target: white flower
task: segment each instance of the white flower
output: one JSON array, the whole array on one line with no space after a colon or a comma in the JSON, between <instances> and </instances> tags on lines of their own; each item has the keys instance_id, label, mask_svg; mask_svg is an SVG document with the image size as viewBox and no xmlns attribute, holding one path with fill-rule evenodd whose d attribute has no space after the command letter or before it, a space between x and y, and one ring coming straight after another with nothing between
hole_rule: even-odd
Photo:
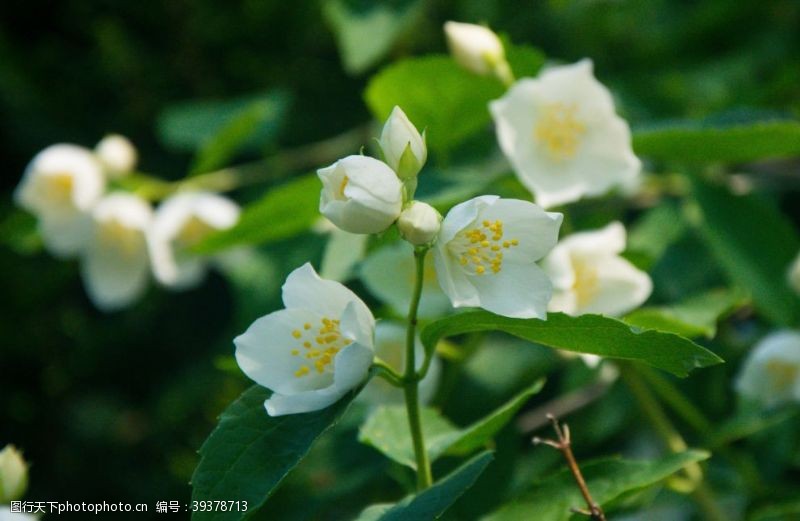
<instances>
[{"instance_id":1,"label":"white flower","mask_svg":"<svg viewBox=\"0 0 800 521\"><path fill-rule=\"evenodd\" d=\"M375 356L387 364L401 374L405 371L406 328L401 324L394 322L378 321L375 332ZM360 400L375 405L404 403L403 390L392 385L383 378L373 378L359 395ZM419 383L419 399L422 404L427 404L433 399L438 385L441 371L441 361L435 355L424 378ZM418 371L424 362L425 349L417 336L415 343L415 366Z\"/></svg>"},{"instance_id":2,"label":"white flower","mask_svg":"<svg viewBox=\"0 0 800 521\"><path fill-rule=\"evenodd\" d=\"M376 159L358 155L351 155L340 160L328 167L318 170L318 175L323 185L320 203L320 212L341 229L353 233L369 234L383 232L399 217L402 205L402 184L393 170L384 163Z\"/></svg>"},{"instance_id":3,"label":"white flower","mask_svg":"<svg viewBox=\"0 0 800 521\"><path fill-rule=\"evenodd\" d=\"M105 169L110 178L117 178L123 176L132 172L136 165L138 157L137 151L133 144L124 136L117 134L111 134L104 137L95 147L95 154Z\"/></svg>"},{"instance_id":4,"label":"white flower","mask_svg":"<svg viewBox=\"0 0 800 521\"><path fill-rule=\"evenodd\" d=\"M383 128L379 143L383 153L385 162L395 171L400 179L406 179L415 177L425 164L427 157L427 149L424 136L420 134L399 106L395 106L392 111Z\"/></svg>"},{"instance_id":5,"label":"white flower","mask_svg":"<svg viewBox=\"0 0 800 521\"><path fill-rule=\"evenodd\" d=\"M758 343L746 359L735 383L736 390L745 397L758 402L767 407L774 407L789 402L800 402L800 332L786 330L772 333Z\"/></svg>"},{"instance_id":6,"label":"white flower","mask_svg":"<svg viewBox=\"0 0 800 521\"><path fill-rule=\"evenodd\" d=\"M790 286L797 294L800 294L800 254L795 258L790 267L787 274L787 278Z\"/></svg>"},{"instance_id":7,"label":"white flower","mask_svg":"<svg viewBox=\"0 0 800 521\"><path fill-rule=\"evenodd\" d=\"M148 284L150 263L148 250L147 235L152 219L152 209L146 201L134 195L125 193L113 193L101 199L92 212L92 222L87 245L82 255L81 272L87 293L94 304L103 311L111 311L123 308L138 299L144 292Z\"/></svg>"},{"instance_id":8,"label":"white flower","mask_svg":"<svg viewBox=\"0 0 800 521\"><path fill-rule=\"evenodd\" d=\"M575 201L585 196L597 196L605 193L614 186L627 184L639 173L641 164L632 151L630 130L626 122L616 115L612 98L608 90L594 78L591 60L583 60L575 64L548 68L535 79L523 79L515 83L503 98L490 102L490 110L495 121L499 145L511 163L521 182L535 194L537 203L546 208Z\"/></svg>"},{"instance_id":9,"label":"white flower","mask_svg":"<svg viewBox=\"0 0 800 521\"><path fill-rule=\"evenodd\" d=\"M413 201L407 208L403 210L397 222L398 229L402 237L414 245L420 245L429 244L436 236L440 230L442 218L441 214L429 204L417 201Z\"/></svg>"},{"instance_id":10,"label":"white flower","mask_svg":"<svg viewBox=\"0 0 800 521\"><path fill-rule=\"evenodd\" d=\"M6 506L0 506L0 521L36 521L39 519L35 516L23 513L12 513L10 508Z\"/></svg>"},{"instance_id":11,"label":"white flower","mask_svg":"<svg viewBox=\"0 0 800 521\"><path fill-rule=\"evenodd\" d=\"M534 263L547 254L556 243L563 216L558 213L548 213L533 203L512 199L502 199L497 196L480 196L455 206L445 217L434 250L436 271L440 285L455 307L480 307L497 314L518 318L545 318L547 304L553 291L548 276Z\"/></svg>"},{"instance_id":12,"label":"white flower","mask_svg":"<svg viewBox=\"0 0 800 521\"><path fill-rule=\"evenodd\" d=\"M235 339L237 363L247 376L274 392L264 404L270 416L309 412L328 407L365 380L373 359L373 339L375 320L367 307L355 294L340 283L319 278L309 263L291 272L284 285L282 296L285 309L271 313L255 321L246 332Z\"/></svg>"},{"instance_id":13,"label":"white flower","mask_svg":"<svg viewBox=\"0 0 800 521\"><path fill-rule=\"evenodd\" d=\"M13 500L17 500L23 496L27 487L28 477L28 466L20 453L14 446L9 444L4 447L0 454L0 503L7 503Z\"/></svg>"},{"instance_id":14,"label":"white flower","mask_svg":"<svg viewBox=\"0 0 800 521\"><path fill-rule=\"evenodd\" d=\"M389 305L397 314L405 316L409 310L415 276L415 263L413 246L403 240L380 248L370 254L361 266L360 277L368 291L377 298ZM419 317L426 318L440 317L448 312L451 308L448 297L443 293L439 285L431 256L426 256L423 275L423 287L418 312Z\"/></svg>"},{"instance_id":15,"label":"white flower","mask_svg":"<svg viewBox=\"0 0 800 521\"><path fill-rule=\"evenodd\" d=\"M554 293L548 309L573 315L591 313L619 316L639 307L652 293L652 281L648 275L620 256L626 246L626 234L624 226L617 221L599 230L572 234L558 243L541 264L554 284Z\"/></svg>"},{"instance_id":16,"label":"white flower","mask_svg":"<svg viewBox=\"0 0 800 521\"><path fill-rule=\"evenodd\" d=\"M227 229L235 225L239 217L240 209L232 200L216 194L201 192L193 192L175 195L161 204L155 214L149 237L150 249L153 271L157 280L166 286L178 289L184 289L198 284L204 276L207 268L207 261L189 250L215 231Z\"/></svg>"},{"instance_id":17,"label":"white flower","mask_svg":"<svg viewBox=\"0 0 800 521\"><path fill-rule=\"evenodd\" d=\"M511 81L511 72L506 59L502 43L496 34L488 28L480 25L449 21L444 24L444 29L450 51L456 61L464 68L476 74L483 75L495 74L503 81Z\"/></svg>"},{"instance_id":18,"label":"white flower","mask_svg":"<svg viewBox=\"0 0 800 521\"><path fill-rule=\"evenodd\" d=\"M60 257L67 257L77 254L84 245L87 237L88 213L104 191L105 181L101 168L91 151L85 148L68 144L58 144L49 147L38 153L28 165L21 181L14 194L17 204L36 215L39 220L39 227L45 247L53 254Z\"/></svg>"}]
</instances>

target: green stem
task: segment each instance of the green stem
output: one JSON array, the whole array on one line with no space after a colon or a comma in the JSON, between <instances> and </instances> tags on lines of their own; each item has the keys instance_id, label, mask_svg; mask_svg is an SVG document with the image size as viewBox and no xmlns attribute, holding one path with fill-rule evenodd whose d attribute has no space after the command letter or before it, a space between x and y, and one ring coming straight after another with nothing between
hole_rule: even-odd
<instances>
[{"instance_id":1,"label":"green stem","mask_svg":"<svg viewBox=\"0 0 800 521\"><path fill-rule=\"evenodd\" d=\"M423 490L431 486L433 480L429 458L425 446L422 429L418 391L419 379L417 375L415 361L415 348L417 313L421 296L424 272L424 262L427 248L416 248L414 253L416 266L416 271L412 299L409 307L406 346L404 385L405 400L411 436L413 441L417 471L417 490Z\"/></svg>"},{"instance_id":2,"label":"green stem","mask_svg":"<svg viewBox=\"0 0 800 521\"><path fill-rule=\"evenodd\" d=\"M396 387L404 387L404 380L403 376L399 374L390 366L381 360L376 359L370 369L373 376L378 376L384 378L392 385Z\"/></svg>"}]
</instances>

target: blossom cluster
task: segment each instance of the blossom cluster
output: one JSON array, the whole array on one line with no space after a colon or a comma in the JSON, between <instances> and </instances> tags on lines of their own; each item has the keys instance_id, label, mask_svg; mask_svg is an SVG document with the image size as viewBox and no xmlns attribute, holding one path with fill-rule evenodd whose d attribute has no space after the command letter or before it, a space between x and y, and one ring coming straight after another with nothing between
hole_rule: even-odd
<instances>
[{"instance_id":1,"label":"blossom cluster","mask_svg":"<svg viewBox=\"0 0 800 521\"><path fill-rule=\"evenodd\" d=\"M113 311L126 307L141 297L147 288L151 273L160 284L168 288L183 289L199 283L206 269L206 262L191 252L192 248L213 231L231 227L238 221L239 209L235 203L217 194L201 192L177 193L161 203L155 211L147 200L120 187L119 179L134 172L137 160L137 150L125 137L110 135L101 140L94 150L71 144L55 144L41 151L30 162L15 193L16 204L36 215L44 247L58 258L79 258L81 274L89 299L102 311Z\"/></svg>"}]
</instances>

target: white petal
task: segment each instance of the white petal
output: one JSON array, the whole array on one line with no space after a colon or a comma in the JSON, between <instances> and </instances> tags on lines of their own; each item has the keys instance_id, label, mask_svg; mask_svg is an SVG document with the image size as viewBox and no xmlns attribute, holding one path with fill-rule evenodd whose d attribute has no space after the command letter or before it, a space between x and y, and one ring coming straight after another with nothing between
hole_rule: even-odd
<instances>
[{"instance_id":1,"label":"white petal","mask_svg":"<svg viewBox=\"0 0 800 521\"><path fill-rule=\"evenodd\" d=\"M539 260L555 246L563 217L561 213L546 212L540 207L527 201L512 199L499 199L482 211L479 216L480 220L486 219L491 221L502 220L504 229L504 240L518 239L519 245L506 251L506 257L509 262L515 262L517 258L529 262Z\"/></svg>"},{"instance_id":2,"label":"white petal","mask_svg":"<svg viewBox=\"0 0 800 521\"><path fill-rule=\"evenodd\" d=\"M620 257L613 256L590 259L586 262L592 262L595 270L599 286L597 292L591 300L579 309L578 313L595 313L613 316L619 316L635 309L645 302L652 292L652 281L647 274L639 270L626 260Z\"/></svg>"},{"instance_id":3,"label":"white petal","mask_svg":"<svg viewBox=\"0 0 800 521\"><path fill-rule=\"evenodd\" d=\"M786 330L772 333L760 341L753 349L745 361L736 380L735 386L737 391L747 398L757 401L767 407L773 407L791 401L800 401L798 390L800 383L800 332Z\"/></svg>"},{"instance_id":4,"label":"white petal","mask_svg":"<svg viewBox=\"0 0 800 521\"><path fill-rule=\"evenodd\" d=\"M552 295L552 285L549 279L539 267L532 263L528 265L513 264L504 265L498 274L489 273L481 276L471 276L470 280L477 290L480 302L479 307L500 315L515 318L546 318L547 305Z\"/></svg>"},{"instance_id":5,"label":"white petal","mask_svg":"<svg viewBox=\"0 0 800 521\"><path fill-rule=\"evenodd\" d=\"M442 223L438 239L438 243L445 244L452 240L459 232L469 226L476 221L480 212L487 207L495 203L499 198L499 196L493 195L485 195L476 197L455 206L448 212Z\"/></svg>"},{"instance_id":6,"label":"white petal","mask_svg":"<svg viewBox=\"0 0 800 521\"><path fill-rule=\"evenodd\" d=\"M601 255L620 254L625 250L626 244L626 232L624 226L620 223L616 221L599 230L574 233L563 240L559 243L559 247L566 249L571 253L575 253L585 255Z\"/></svg>"},{"instance_id":7,"label":"white petal","mask_svg":"<svg viewBox=\"0 0 800 521\"><path fill-rule=\"evenodd\" d=\"M59 215L44 214L39 216L38 227L45 247L53 255L60 258L68 258L79 254L88 242L91 226L90 214L79 211L68 213L63 213Z\"/></svg>"},{"instance_id":8,"label":"white petal","mask_svg":"<svg viewBox=\"0 0 800 521\"><path fill-rule=\"evenodd\" d=\"M434 263L438 282L443 292L450 300L453 307L474 307L480 305L480 300L478 292L462 269L457 260L447 248L447 245L440 240L436 244L433 253Z\"/></svg>"}]
</instances>

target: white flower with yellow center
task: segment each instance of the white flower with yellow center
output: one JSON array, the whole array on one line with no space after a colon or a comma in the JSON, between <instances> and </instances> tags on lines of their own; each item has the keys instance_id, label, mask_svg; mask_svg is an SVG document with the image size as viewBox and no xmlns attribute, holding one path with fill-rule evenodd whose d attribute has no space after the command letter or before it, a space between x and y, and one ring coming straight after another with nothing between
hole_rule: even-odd
<instances>
[{"instance_id":1,"label":"white flower with yellow center","mask_svg":"<svg viewBox=\"0 0 800 521\"><path fill-rule=\"evenodd\" d=\"M455 206L444 219L434 250L436 271L440 285L455 307L480 307L497 314L517 318L546 318L546 306L552 294L552 286L547 276L536 264L556 243L563 216L559 213L547 213L534 203L512 199L502 199L497 196L480 196Z\"/></svg>"},{"instance_id":2,"label":"white flower with yellow center","mask_svg":"<svg viewBox=\"0 0 800 521\"><path fill-rule=\"evenodd\" d=\"M117 134L111 134L104 137L96 146L94 151L96 156L104 168L108 176L112 178L119 178L131 173L136 166L138 155L137 151L133 144L124 136Z\"/></svg>"},{"instance_id":3,"label":"white flower with yellow center","mask_svg":"<svg viewBox=\"0 0 800 521\"><path fill-rule=\"evenodd\" d=\"M378 321L375 332L375 357L386 363L401 375L405 369L406 329L401 323L394 322ZM359 400L375 405L404 403L403 389L394 386L382 378L373 378L359 395ZM433 399L438 385L441 371L441 362L438 357L434 356L425 376L419 383L419 399L422 404L427 404ZM415 360L416 370L420 369L424 362L425 352L423 345L417 336L415 343Z\"/></svg>"},{"instance_id":4,"label":"white flower with yellow center","mask_svg":"<svg viewBox=\"0 0 800 521\"><path fill-rule=\"evenodd\" d=\"M645 302L652 292L652 281L648 275L620 256L626 246L626 234L624 226L617 221L600 230L576 233L559 242L541 264L554 284L554 292L548 310L575 315L590 313L618 316L633 310Z\"/></svg>"},{"instance_id":5,"label":"white flower with yellow center","mask_svg":"<svg viewBox=\"0 0 800 521\"><path fill-rule=\"evenodd\" d=\"M153 271L157 280L164 285L176 289L184 289L196 285L202 281L207 269L208 260L192 253L191 249L214 232L230 228L237 223L240 212L239 206L229 199L213 193L193 192L175 195L161 204L156 212L148 239L149 239Z\"/></svg>"},{"instance_id":6,"label":"white flower with yellow center","mask_svg":"<svg viewBox=\"0 0 800 521\"><path fill-rule=\"evenodd\" d=\"M384 163L374 158L357 155L352 155L339 160L331 166L318 170L318 175L323 185L320 203L320 212L342 230L354 233L369 234L383 232L396 220L401 211L403 199L401 183L394 171Z\"/></svg>"},{"instance_id":7,"label":"white flower with yellow center","mask_svg":"<svg viewBox=\"0 0 800 521\"><path fill-rule=\"evenodd\" d=\"M583 197L603 195L613 187L631 183L640 171L641 163L632 151L630 130L626 122L616 114L613 101L608 89L595 79L591 60L586 59L572 65L552 67L545 70L535 79L527 78L516 82L503 97L490 103L490 110L494 119L500 147L511 163L521 182L535 194L537 203L546 208L575 201Z\"/></svg>"},{"instance_id":8,"label":"white flower with yellow center","mask_svg":"<svg viewBox=\"0 0 800 521\"><path fill-rule=\"evenodd\" d=\"M744 362L735 384L737 391L746 398L753 400L767 407L774 407L785 403L794 402L800 403L800 332L786 330L773 333L760 341L750 353Z\"/></svg>"},{"instance_id":9,"label":"white flower with yellow center","mask_svg":"<svg viewBox=\"0 0 800 521\"><path fill-rule=\"evenodd\" d=\"M282 298L286 309L273 312L255 321L245 333L234 339L236 347L236 359L243 372L257 383L274 392L264 405L270 416L309 412L328 407L365 380L373 360L373 340L375 321L369 309L354 293L338 282L321 279L308 263L289 274L282 290Z\"/></svg>"},{"instance_id":10,"label":"white flower with yellow center","mask_svg":"<svg viewBox=\"0 0 800 521\"><path fill-rule=\"evenodd\" d=\"M407 314L411 301L415 275L414 246L404 241L399 241L380 248L370 254L361 265L360 277L369 292L374 296L389 305L396 314L403 316ZM417 315L422 318L439 318L451 310L449 299L442 291L438 282L432 256L426 256L424 265L422 293Z\"/></svg>"},{"instance_id":11,"label":"white flower with yellow center","mask_svg":"<svg viewBox=\"0 0 800 521\"><path fill-rule=\"evenodd\" d=\"M0 503L7 503L11 501L20 499L24 494L27 488L28 478L28 466L21 454L14 446L9 444L4 447L0 454Z\"/></svg>"},{"instance_id":12,"label":"white flower with yellow center","mask_svg":"<svg viewBox=\"0 0 800 521\"><path fill-rule=\"evenodd\" d=\"M105 179L100 165L90 150L79 146L67 144L58 144L49 147L38 153L28 165L21 181L14 194L16 203L38 217L39 221L39 228L45 247L53 254L60 257L67 257L77 254L86 243L88 227L88 214L105 189Z\"/></svg>"},{"instance_id":13,"label":"white flower with yellow center","mask_svg":"<svg viewBox=\"0 0 800 521\"><path fill-rule=\"evenodd\" d=\"M149 204L139 197L125 193L114 193L103 198L93 210L91 228L87 245L83 253L81 268L81 273L87 293L94 304L103 311L112 311L125 307L139 298L144 292L148 284L150 263L148 250L147 235L152 219L152 210Z\"/></svg>"}]
</instances>

